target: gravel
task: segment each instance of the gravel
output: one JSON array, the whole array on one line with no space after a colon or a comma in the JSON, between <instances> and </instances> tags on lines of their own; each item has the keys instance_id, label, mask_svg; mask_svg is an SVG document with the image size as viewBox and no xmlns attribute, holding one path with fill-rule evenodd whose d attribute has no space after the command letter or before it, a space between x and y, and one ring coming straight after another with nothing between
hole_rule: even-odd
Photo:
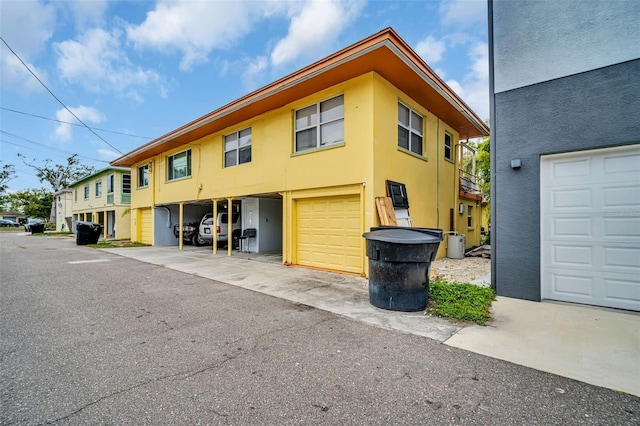
<instances>
[{"instance_id":1,"label":"gravel","mask_svg":"<svg viewBox=\"0 0 640 426\"><path fill-rule=\"evenodd\" d=\"M432 262L430 275L431 279L438 277L449 282L456 282L467 283L490 273L491 271L491 260L479 257L466 257L462 259L456 259L444 258L438 259Z\"/></svg>"}]
</instances>

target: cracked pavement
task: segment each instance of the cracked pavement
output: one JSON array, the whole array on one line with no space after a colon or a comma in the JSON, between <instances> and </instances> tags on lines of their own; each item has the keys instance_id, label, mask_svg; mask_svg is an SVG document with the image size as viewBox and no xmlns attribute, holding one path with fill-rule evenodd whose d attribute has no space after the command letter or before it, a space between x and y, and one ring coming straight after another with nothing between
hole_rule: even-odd
<instances>
[{"instance_id":1,"label":"cracked pavement","mask_svg":"<svg viewBox=\"0 0 640 426\"><path fill-rule=\"evenodd\" d=\"M640 423L640 399L443 345L432 339L373 327L344 317L255 292L73 244L68 238L35 237L21 233L0 233L0 424L40 425L177 424L246 425L426 424L503 425L540 424L581 425L585 424L630 425ZM72 261L98 259L103 262L68 264Z\"/></svg>"}]
</instances>

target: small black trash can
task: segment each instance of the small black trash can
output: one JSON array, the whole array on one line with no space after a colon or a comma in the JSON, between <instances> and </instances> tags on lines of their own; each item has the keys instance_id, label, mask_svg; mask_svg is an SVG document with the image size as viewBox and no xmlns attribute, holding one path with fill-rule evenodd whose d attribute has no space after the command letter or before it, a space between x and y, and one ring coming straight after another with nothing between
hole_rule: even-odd
<instances>
[{"instance_id":1,"label":"small black trash can","mask_svg":"<svg viewBox=\"0 0 640 426\"><path fill-rule=\"evenodd\" d=\"M103 227L100 223L84 222L77 222L76 227L76 244L79 245L96 244L98 241L102 233Z\"/></svg>"},{"instance_id":2,"label":"small black trash can","mask_svg":"<svg viewBox=\"0 0 640 426\"><path fill-rule=\"evenodd\" d=\"M32 234L39 233L44 233L45 229L45 224L43 223L34 223L28 226Z\"/></svg>"},{"instance_id":3,"label":"small black trash can","mask_svg":"<svg viewBox=\"0 0 640 426\"><path fill-rule=\"evenodd\" d=\"M382 226L373 228L362 236L366 239L367 253L369 260L369 289L370 303L375 306L384 309L407 312L424 310L427 304L428 288L428 272L431 261L435 259L439 245L442 240L442 230L429 228L415 228Z\"/></svg>"}]
</instances>

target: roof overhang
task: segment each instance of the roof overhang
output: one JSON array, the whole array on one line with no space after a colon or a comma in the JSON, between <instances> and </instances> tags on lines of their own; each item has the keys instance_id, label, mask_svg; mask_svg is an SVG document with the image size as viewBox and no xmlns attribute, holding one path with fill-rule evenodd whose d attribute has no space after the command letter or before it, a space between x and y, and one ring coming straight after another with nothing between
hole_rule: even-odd
<instances>
[{"instance_id":1,"label":"roof overhang","mask_svg":"<svg viewBox=\"0 0 640 426\"><path fill-rule=\"evenodd\" d=\"M181 146L271 110L276 109L309 95L369 72L376 72L457 131L461 139L489 135L489 128L462 100L390 27L380 32L232 102L160 137L118 158L110 163L114 166L129 167L161 153Z\"/></svg>"}]
</instances>

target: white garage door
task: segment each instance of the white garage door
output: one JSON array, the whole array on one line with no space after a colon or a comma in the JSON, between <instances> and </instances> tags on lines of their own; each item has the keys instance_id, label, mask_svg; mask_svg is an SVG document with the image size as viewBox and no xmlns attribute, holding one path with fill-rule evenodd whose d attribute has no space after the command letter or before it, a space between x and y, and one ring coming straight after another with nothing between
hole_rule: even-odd
<instances>
[{"instance_id":1,"label":"white garage door","mask_svg":"<svg viewBox=\"0 0 640 426\"><path fill-rule=\"evenodd\" d=\"M358 273L362 273L362 248L360 202L358 196L341 196L337 197L328 197L299 200L297 204L297 263L301 265L333 270Z\"/></svg>"},{"instance_id":2,"label":"white garage door","mask_svg":"<svg viewBox=\"0 0 640 426\"><path fill-rule=\"evenodd\" d=\"M546 156L541 159L541 256L542 298L640 311L640 144L622 147Z\"/></svg>"}]
</instances>

